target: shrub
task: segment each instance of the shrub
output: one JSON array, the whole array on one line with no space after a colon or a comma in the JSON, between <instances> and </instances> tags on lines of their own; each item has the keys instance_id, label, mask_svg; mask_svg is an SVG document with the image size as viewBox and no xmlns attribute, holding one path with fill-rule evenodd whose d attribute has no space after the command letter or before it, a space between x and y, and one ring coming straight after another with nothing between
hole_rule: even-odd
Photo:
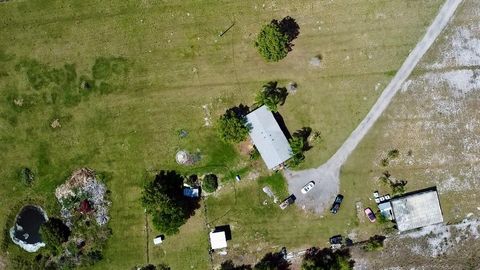
<instances>
[{"instance_id":1,"label":"shrub","mask_svg":"<svg viewBox=\"0 0 480 270\"><path fill-rule=\"evenodd\" d=\"M302 163L303 162L305 157L304 156L303 152L304 148L304 139L300 137L293 137L293 138L289 140L290 145L292 152L292 156L290 160L288 161L288 165L291 167L295 167Z\"/></svg>"},{"instance_id":2,"label":"shrub","mask_svg":"<svg viewBox=\"0 0 480 270\"><path fill-rule=\"evenodd\" d=\"M325 269L332 270L348 270L353 269L354 262L350 259L351 257L348 249L338 250L334 252L333 250L328 248L320 249L314 247L307 250L303 259L301 267L302 270L321 270Z\"/></svg>"},{"instance_id":3,"label":"shrub","mask_svg":"<svg viewBox=\"0 0 480 270\"><path fill-rule=\"evenodd\" d=\"M258 160L260 156L260 154L257 148L254 146L252 150L250 151L249 156L250 160Z\"/></svg>"},{"instance_id":4,"label":"shrub","mask_svg":"<svg viewBox=\"0 0 480 270\"><path fill-rule=\"evenodd\" d=\"M392 192L394 195L401 194L405 193L405 187L408 182L405 180L397 180L393 181L390 181L390 185Z\"/></svg>"},{"instance_id":5,"label":"shrub","mask_svg":"<svg viewBox=\"0 0 480 270\"><path fill-rule=\"evenodd\" d=\"M374 251L381 250L383 247L383 242L385 239L385 237L383 236L376 235L372 237L371 236L367 243L363 246L363 250L368 251Z\"/></svg>"},{"instance_id":6,"label":"shrub","mask_svg":"<svg viewBox=\"0 0 480 270\"><path fill-rule=\"evenodd\" d=\"M203 189L207 192L215 192L218 187L218 179L216 175L212 174L209 174L204 177L202 184Z\"/></svg>"},{"instance_id":7,"label":"shrub","mask_svg":"<svg viewBox=\"0 0 480 270\"><path fill-rule=\"evenodd\" d=\"M282 59L287 55L289 48L289 39L287 35L283 33L277 21L273 21L265 26L264 25L257 37L255 44L261 56L268 61L276 62Z\"/></svg>"},{"instance_id":8,"label":"shrub","mask_svg":"<svg viewBox=\"0 0 480 270\"><path fill-rule=\"evenodd\" d=\"M389 161L388 158L385 158L381 160L381 164L384 168L385 167L389 165Z\"/></svg>"},{"instance_id":9,"label":"shrub","mask_svg":"<svg viewBox=\"0 0 480 270\"><path fill-rule=\"evenodd\" d=\"M394 159L398 157L399 155L399 150L395 149L393 149L389 151L388 154L388 158L390 159Z\"/></svg>"},{"instance_id":10,"label":"shrub","mask_svg":"<svg viewBox=\"0 0 480 270\"><path fill-rule=\"evenodd\" d=\"M34 174L29 168L25 167L23 168L22 168L20 172L20 176L22 181L25 185L31 185L34 180Z\"/></svg>"}]
</instances>

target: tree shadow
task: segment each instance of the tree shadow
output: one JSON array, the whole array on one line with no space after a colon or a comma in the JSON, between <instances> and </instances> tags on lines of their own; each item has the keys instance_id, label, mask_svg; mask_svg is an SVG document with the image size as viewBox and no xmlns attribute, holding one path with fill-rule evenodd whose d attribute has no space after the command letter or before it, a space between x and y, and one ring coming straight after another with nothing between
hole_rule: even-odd
<instances>
[{"instance_id":1,"label":"tree shadow","mask_svg":"<svg viewBox=\"0 0 480 270\"><path fill-rule=\"evenodd\" d=\"M297 137L302 139L303 141L303 147L302 151L307 151L311 149L313 147L309 145L308 139L312 132L312 129L309 127L302 127L302 128L298 130L293 133L293 137Z\"/></svg>"},{"instance_id":2,"label":"tree shadow","mask_svg":"<svg viewBox=\"0 0 480 270\"><path fill-rule=\"evenodd\" d=\"M226 110L226 114L232 112L237 116L242 118L246 116L249 113L250 109L247 105L239 104L240 105L236 106L230 108Z\"/></svg>"},{"instance_id":3,"label":"tree shadow","mask_svg":"<svg viewBox=\"0 0 480 270\"><path fill-rule=\"evenodd\" d=\"M278 100L280 102L277 104L281 105L285 105L284 104L288 95L288 92L286 87L278 87L278 82L276 81L270 81L264 85L263 86L263 91L265 91L269 93L269 95L275 96Z\"/></svg>"},{"instance_id":4,"label":"tree shadow","mask_svg":"<svg viewBox=\"0 0 480 270\"><path fill-rule=\"evenodd\" d=\"M297 38L299 34L299 30L300 28L299 26L294 19L289 16L288 16L284 18L278 23L281 31L288 36L289 42L290 42Z\"/></svg>"},{"instance_id":5,"label":"tree shadow","mask_svg":"<svg viewBox=\"0 0 480 270\"><path fill-rule=\"evenodd\" d=\"M223 225L219 226L216 226L213 232L223 232L225 233L225 237L227 241L231 240L232 239L232 235L231 230L229 225Z\"/></svg>"},{"instance_id":6,"label":"tree shadow","mask_svg":"<svg viewBox=\"0 0 480 270\"><path fill-rule=\"evenodd\" d=\"M250 270L253 268L249 265L235 265L232 260L227 260L222 263L220 267L220 270Z\"/></svg>"},{"instance_id":7,"label":"tree shadow","mask_svg":"<svg viewBox=\"0 0 480 270\"><path fill-rule=\"evenodd\" d=\"M290 269L290 264L289 262L285 260L284 256L285 255L280 252L273 253L272 252L268 253L255 265L254 269L269 269L286 270Z\"/></svg>"}]
</instances>

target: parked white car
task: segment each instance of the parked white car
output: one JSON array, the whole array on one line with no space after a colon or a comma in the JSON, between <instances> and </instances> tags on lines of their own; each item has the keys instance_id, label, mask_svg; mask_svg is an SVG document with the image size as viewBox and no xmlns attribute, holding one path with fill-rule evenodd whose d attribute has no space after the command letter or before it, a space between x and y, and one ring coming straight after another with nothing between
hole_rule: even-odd
<instances>
[{"instance_id":1,"label":"parked white car","mask_svg":"<svg viewBox=\"0 0 480 270\"><path fill-rule=\"evenodd\" d=\"M301 190L302 193L305 194L311 190L315 185L315 182L313 181L311 181L305 185Z\"/></svg>"}]
</instances>

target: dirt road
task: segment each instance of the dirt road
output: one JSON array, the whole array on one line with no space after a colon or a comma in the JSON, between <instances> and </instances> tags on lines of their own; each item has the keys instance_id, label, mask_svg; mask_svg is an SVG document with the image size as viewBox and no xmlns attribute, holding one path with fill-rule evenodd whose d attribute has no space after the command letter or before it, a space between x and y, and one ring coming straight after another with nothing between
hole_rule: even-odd
<instances>
[{"instance_id":1,"label":"dirt road","mask_svg":"<svg viewBox=\"0 0 480 270\"><path fill-rule=\"evenodd\" d=\"M334 196L339 192L339 179L340 169L350 155L388 106L395 95L409 76L423 56L428 50L451 19L462 0L447 0L444 4L425 34L408 56L392 80L383 91L379 98L365 117L337 151L326 163L315 169L311 169L300 171L286 171L285 173L289 186L289 192L294 194L297 198L296 204L305 209L312 210L318 213L323 213L326 207L332 203ZM299 192L302 187L310 181L315 181L316 185L310 192L304 195Z\"/></svg>"}]
</instances>

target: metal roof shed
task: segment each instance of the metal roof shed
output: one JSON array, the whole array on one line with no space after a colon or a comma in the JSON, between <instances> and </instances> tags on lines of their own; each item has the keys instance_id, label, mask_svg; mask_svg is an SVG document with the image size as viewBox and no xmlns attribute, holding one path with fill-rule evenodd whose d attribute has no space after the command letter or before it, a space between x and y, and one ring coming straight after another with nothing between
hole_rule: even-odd
<instances>
[{"instance_id":1,"label":"metal roof shed","mask_svg":"<svg viewBox=\"0 0 480 270\"><path fill-rule=\"evenodd\" d=\"M430 189L417 192L393 199L391 201L393 211L399 231L405 231L443 222L443 217L437 192L435 189Z\"/></svg>"},{"instance_id":2,"label":"metal roof shed","mask_svg":"<svg viewBox=\"0 0 480 270\"><path fill-rule=\"evenodd\" d=\"M271 112L265 105L264 105L251 112L247 116L247 121L251 127L250 136L259 153L269 169L273 169L287 160L292 156L292 151L285 135Z\"/></svg>"},{"instance_id":3,"label":"metal roof shed","mask_svg":"<svg viewBox=\"0 0 480 270\"><path fill-rule=\"evenodd\" d=\"M215 250L215 249L219 249L226 248L227 246L227 242L226 235L225 231L213 231L215 232L210 232L210 238L211 248Z\"/></svg>"}]
</instances>

